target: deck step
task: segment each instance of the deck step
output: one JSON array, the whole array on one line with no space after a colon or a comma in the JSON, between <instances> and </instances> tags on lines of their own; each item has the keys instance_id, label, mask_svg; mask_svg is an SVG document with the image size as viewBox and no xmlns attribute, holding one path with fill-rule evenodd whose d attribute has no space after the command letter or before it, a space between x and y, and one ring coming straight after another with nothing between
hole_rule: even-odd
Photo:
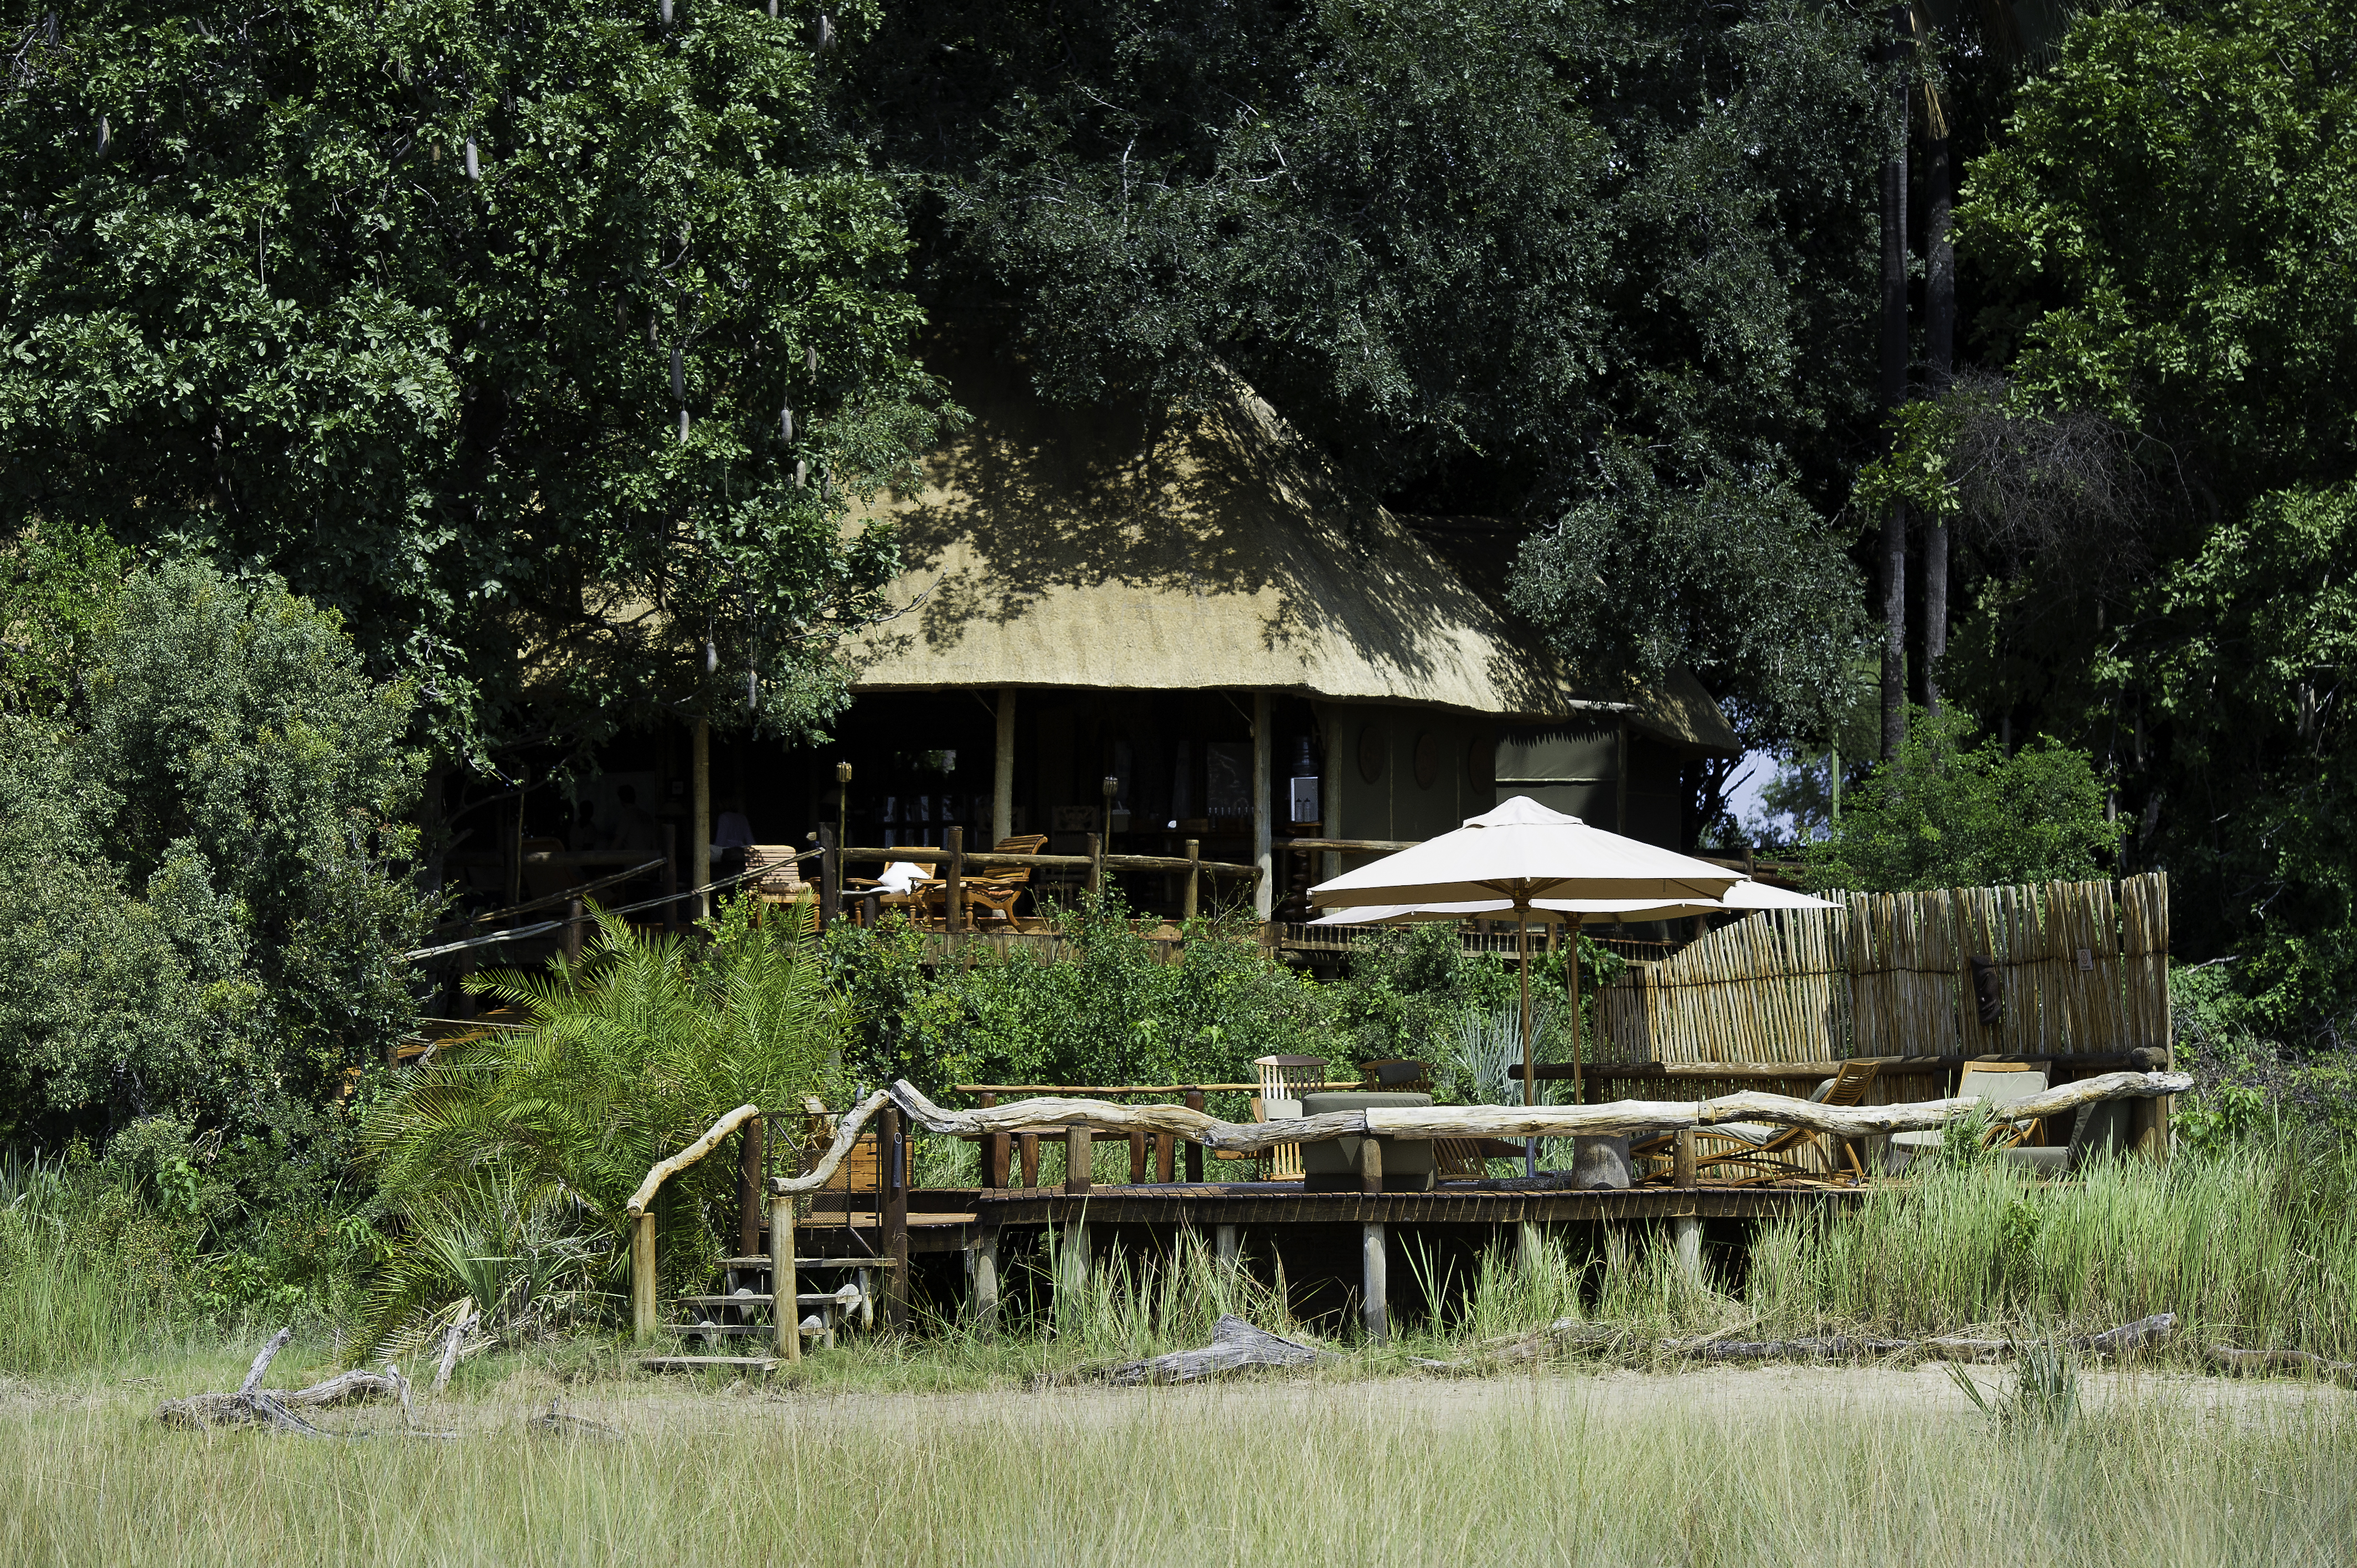
<instances>
[{"instance_id":1,"label":"deck step","mask_svg":"<svg viewBox=\"0 0 2357 1568\"><path fill-rule=\"evenodd\" d=\"M636 1359L636 1364L651 1371L665 1372L682 1372L712 1369L729 1369L766 1372L774 1370L780 1363L776 1357L683 1356L644 1356Z\"/></svg>"}]
</instances>

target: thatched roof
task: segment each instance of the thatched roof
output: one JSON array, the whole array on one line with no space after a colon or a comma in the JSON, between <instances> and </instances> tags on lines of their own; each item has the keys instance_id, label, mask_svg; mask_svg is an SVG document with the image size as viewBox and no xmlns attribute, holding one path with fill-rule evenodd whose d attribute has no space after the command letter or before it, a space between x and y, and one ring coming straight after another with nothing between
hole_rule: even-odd
<instances>
[{"instance_id":1,"label":"thatched roof","mask_svg":"<svg viewBox=\"0 0 2357 1568\"><path fill-rule=\"evenodd\" d=\"M1540 720L1625 701L1643 727L1688 747L1729 752L1739 746L1708 693L1683 671L1663 689L1599 689L1579 681L1381 507L1350 505L1313 450L1251 389L1237 382L1200 409L1152 418L1141 404L1065 410L1031 394L1021 369L1004 359L941 364L973 422L929 457L921 489L877 498L872 510L899 519L907 569L890 592L909 610L853 643L859 693L963 688L1248 689L1329 700L1392 702Z\"/></svg>"}]
</instances>

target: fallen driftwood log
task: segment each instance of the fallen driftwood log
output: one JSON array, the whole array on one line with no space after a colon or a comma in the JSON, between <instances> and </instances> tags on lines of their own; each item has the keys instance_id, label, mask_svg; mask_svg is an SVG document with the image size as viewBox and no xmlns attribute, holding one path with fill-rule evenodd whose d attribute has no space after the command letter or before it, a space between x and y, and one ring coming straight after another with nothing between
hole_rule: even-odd
<instances>
[{"instance_id":1,"label":"fallen driftwood log","mask_svg":"<svg viewBox=\"0 0 2357 1568\"><path fill-rule=\"evenodd\" d=\"M529 1432L557 1436L587 1436L619 1440L624 1434L620 1429L606 1423L561 1411L558 1400L552 1398L548 1411L527 1417L526 1427Z\"/></svg>"},{"instance_id":2,"label":"fallen driftwood log","mask_svg":"<svg viewBox=\"0 0 2357 1568\"><path fill-rule=\"evenodd\" d=\"M2251 1350L2221 1345L2209 1346L2209 1354L2223 1369L2241 1376L2276 1370L2312 1371L2345 1384L2357 1384L2357 1363L2337 1361L2306 1351L2292 1349Z\"/></svg>"},{"instance_id":3,"label":"fallen driftwood log","mask_svg":"<svg viewBox=\"0 0 2357 1568\"><path fill-rule=\"evenodd\" d=\"M1739 1340L1723 1337L1661 1340L1652 1347L1667 1355L1713 1361L1851 1360L1913 1354L1940 1359L1990 1360L2016 1352L2018 1341L1947 1337L1915 1339L1835 1335L1767 1340ZM1505 1361L1535 1359L1577 1349L1599 1350L1642 1343L1613 1325L1564 1318L1532 1333L1485 1342L1474 1356L1452 1360L1416 1359L1414 1365L1434 1371L1467 1371ZM2174 1314L2162 1313L2100 1333L2075 1337L2065 1343L2092 1354L2118 1356L2132 1353L2169 1335L2178 1323Z\"/></svg>"},{"instance_id":4,"label":"fallen driftwood log","mask_svg":"<svg viewBox=\"0 0 2357 1568\"><path fill-rule=\"evenodd\" d=\"M1058 1126L1116 1133L1165 1133L1219 1150L1256 1155L1281 1144L1300 1144L1372 1133L1397 1139L1619 1135L1678 1132L1737 1121L1803 1127L1846 1138L1936 1129L1975 1110L1979 1096L1898 1104L1842 1107L1749 1090L1701 1101L1618 1101L1600 1105L1424 1107L1343 1112L1259 1123L1228 1122L1183 1106L1120 1104L1087 1099L1037 1098L964 1112L941 1108L904 1079L890 1090L890 1097L913 1121L936 1134L973 1137ZM2042 1118L2114 1099L2162 1097L2190 1091L2193 1079L2187 1074L2114 1072L2067 1084L2006 1104L2007 1119ZM777 1180L771 1187L778 1192L806 1190L807 1187ZM854 1131L848 1117L838 1147Z\"/></svg>"},{"instance_id":5,"label":"fallen driftwood log","mask_svg":"<svg viewBox=\"0 0 2357 1568\"><path fill-rule=\"evenodd\" d=\"M1332 1357L1333 1353L1259 1329L1233 1316L1222 1315L1215 1325L1211 1344L1203 1348L1179 1351L1114 1366L1101 1375L1118 1385L1188 1382L1254 1367L1297 1367Z\"/></svg>"},{"instance_id":6,"label":"fallen driftwood log","mask_svg":"<svg viewBox=\"0 0 2357 1568\"><path fill-rule=\"evenodd\" d=\"M1706 1339L1663 1341L1663 1349L1677 1354L1717 1360L1844 1359L1916 1353L1942 1359L1989 1359L2016 1352L2020 1341L1944 1337L1918 1339L1890 1339L1863 1337L1835 1336L1764 1341ZM2160 1313L2104 1332L2074 1337L2062 1342L2086 1353L2118 1357L2130 1354L2161 1339L2173 1331L2178 1319L2173 1313Z\"/></svg>"},{"instance_id":7,"label":"fallen driftwood log","mask_svg":"<svg viewBox=\"0 0 2357 1568\"><path fill-rule=\"evenodd\" d=\"M293 1391L261 1388L261 1381L272 1361L291 1338L291 1326L280 1329L255 1357L237 1391L226 1393L208 1392L163 1402L156 1414L164 1423L199 1431L222 1426L259 1424L304 1435L331 1435L297 1414L298 1410L326 1409L378 1397L399 1400L406 1420L410 1409L411 1387L395 1366L388 1365L382 1373L350 1369L304 1389Z\"/></svg>"},{"instance_id":8,"label":"fallen driftwood log","mask_svg":"<svg viewBox=\"0 0 2357 1568\"><path fill-rule=\"evenodd\" d=\"M466 1337L479 1320L479 1313L470 1308L458 1316L445 1332L442 1348L430 1391L438 1395L446 1391Z\"/></svg>"}]
</instances>

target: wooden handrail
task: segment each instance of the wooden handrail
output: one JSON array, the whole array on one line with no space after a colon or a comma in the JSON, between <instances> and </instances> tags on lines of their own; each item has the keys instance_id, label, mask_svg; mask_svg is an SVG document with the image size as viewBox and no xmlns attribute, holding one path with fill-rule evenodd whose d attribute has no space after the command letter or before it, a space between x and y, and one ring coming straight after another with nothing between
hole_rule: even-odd
<instances>
[{"instance_id":1,"label":"wooden handrail","mask_svg":"<svg viewBox=\"0 0 2357 1568\"><path fill-rule=\"evenodd\" d=\"M1234 1153L1259 1155L1282 1144L1301 1144L1373 1133L1398 1139L1562 1137L1673 1133L1744 1120L1802 1127L1847 1139L1934 1129L1973 1112L1983 1101L1977 1096L1902 1104L1842 1107L1749 1090L1701 1101L1620 1101L1598 1105L1424 1107L1342 1112L1263 1123L1233 1123L1178 1105L1125 1106L1101 1101L1036 1099L973 1111L946 1111L902 1079L890 1090L891 1097L912 1120L933 1133L974 1137L1049 1125L1118 1133L1159 1132ZM2191 1090L2190 1074L2118 1072L2052 1089L2004 1104L2007 1120L2023 1121L2057 1115L2087 1104L2128 1098L2160 1098Z\"/></svg>"},{"instance_id":2,"label":"wooden handrail","mask_svg":"<svg viewBox=\"0 0 2357 1568\"><path fill-rule=\"evenodd\" d=\"M1423 841L1401 841L1308 838L1282 838L1273 841L1273 848L1280 850L1350 853L1395 853L1415 847Z\"/></svg>"},{"instance_id":3,"label":"wooden handrail","mask_svg":"<svg viewBox=\"0 0 2357 1568\"><path fill-rule=\"evenodd\" d=\"M700 1162L727 1135L745 1122L760 1114L758 1107L748 1102L724 1114L702 1135L683 1150L654 1165L625 1205L625 1212L634 1219L645 1214L662 1181Z\"/></svg>"}]
</instances>

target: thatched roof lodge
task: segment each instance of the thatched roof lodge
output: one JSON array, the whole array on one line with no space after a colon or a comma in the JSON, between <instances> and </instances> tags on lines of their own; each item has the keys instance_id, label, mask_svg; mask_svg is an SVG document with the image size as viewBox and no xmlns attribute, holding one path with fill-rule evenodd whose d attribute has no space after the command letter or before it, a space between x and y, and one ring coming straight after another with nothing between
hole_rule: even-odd
<instances>
[{"instance_id":1,"label":"thatched roof lodge","mask_svg":"<svg viewBox=\"0 0 2357 1568\"><path fill-rule=\"evenodd\" d=\"M926 461L921 487L873 503L900 522L906 568L892 595L907 610L854 645L858 700L825 756L855 764L847 811L855 842L933 844L952 822L976 844L1026 831L1058 834L1070 851L1103 821L1103 779L1114 779L1114 851L1177 854L1182 838L1200 838L1206 858L1269 862L1272 838L1415 839L1444 831L1507 793L1524 793L1654 843L1678 842L1684 762L1739 748L1712 697L1683 671L1661 687L1607 687L1579 679L1469 580L1483 564L1376 506L1352 503L1313 450L1250 388L1235 382L1190 409L1058 408L1031 394L1023 369L1005 359L935 360L972 421ZM810 782L822 796L834 783L813 757Z\"/></svg>"}]
</instances>

